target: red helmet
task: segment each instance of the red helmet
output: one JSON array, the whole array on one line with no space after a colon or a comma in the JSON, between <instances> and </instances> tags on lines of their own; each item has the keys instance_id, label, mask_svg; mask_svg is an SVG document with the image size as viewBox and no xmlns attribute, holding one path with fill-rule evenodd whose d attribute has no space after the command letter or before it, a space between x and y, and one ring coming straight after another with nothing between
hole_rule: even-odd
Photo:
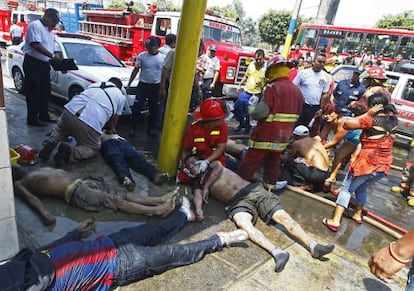
<instances>
[{"instance_id":1,"label":"red helmet","mask_svg":"<svg viewBox=\"0 0 414 291\"><path fill-rule=\"evenodd\" d=\"M204 121L221 119L226 117L227 113L225 105L223 102L218 100L214 98L210 98L205 100L198 106L194 112L193 116L195 120L200 121Z\"/></svg>"},{"instance_id":2,"label":"red helmet","mask_svg":"<svg viewBox=\"0 0 414 291\"><path fill-rule=\"evenodd\" d=\"M387 79L387 77L385 73L385 71L382 67L374 66L370 68L366 71L364 78L380 79L385 80Z\"/></svg>"},{"instance_id":3,"label":"red helmet","mask_svg":"<svg viewBox=\"0 0 414 291\"><path fill-rule=\"evenodd\" d=\"M279 64L283 64L285 65L289 62L282 56L278 55L274 57L269 60L267 66L269 69L272 66Z\"/></svg>"}]
</instances>

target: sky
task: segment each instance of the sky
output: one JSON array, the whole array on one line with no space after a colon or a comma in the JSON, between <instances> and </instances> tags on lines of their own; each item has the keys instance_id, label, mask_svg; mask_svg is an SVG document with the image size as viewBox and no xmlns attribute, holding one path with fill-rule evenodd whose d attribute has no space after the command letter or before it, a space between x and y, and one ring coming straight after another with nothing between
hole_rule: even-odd
<instances>
[{"instance_id":1,"label":"sky","mask_svg":"<svg viewBox=\"0 0 414 291\"><path fill-rule=\"evenodd\" d=\"M383 16L399 14L405 11L414 11L414 0L340 0L340 2L334 24L337 25L345 25L369 27L374 27L376 22ZM270 9L279 10L293 11L296 0L241 0L247 17L250 17L256 20ZM320 0L303 0L299 15L306 17L311 17L316 18L317 11ZM225 6L232 3L232 0L207 0L207 7L212 6ZM183 0L176 0L177 4L182 3Z\"/></svg>"}]
</instances>

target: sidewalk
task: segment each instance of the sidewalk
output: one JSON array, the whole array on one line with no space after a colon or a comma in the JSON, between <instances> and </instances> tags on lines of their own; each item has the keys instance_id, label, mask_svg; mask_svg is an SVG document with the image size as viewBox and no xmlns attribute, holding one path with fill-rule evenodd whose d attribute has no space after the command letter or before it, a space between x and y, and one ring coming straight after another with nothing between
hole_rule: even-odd
<instances>
[{"instance_id":1,"label":"sidewalk","mask_svg":"<svg viewBox=\"0 0 414 291\"><path fill-rule=\"evenodd\" d=\"M304 247L288 237L279 227L270 227L259 221L258 228L277 245L292 255L283 273L274 273L274 262L270 255L249 241L239 247L230 248L208 256L197 264L178 268L165 273L118 289L123 291L134 290L308 290L404 290L407 268L398 273L397 280L389 284L383 283L370 274L366 263L371 253L379 247L387 244L394 239L366 223L359 225L345 218L338 233L331 233L321 222L323 217L331 215L331 207L288 190L280 192L280 197L285 208L316 241L323 243L335 242L336 248L333 253L328 255L326 262L313 259ZM74 227L83 219L94 216L99 227L93 237L108 233L137 222L147 222L158 218L153 217L110 212L90 213L73 208L60 201L45 198L44 203L57 217L57 225L45 227L37 216L22 202L16 198L15 202L20 246L37 246L45 244L61 236ZM25 114L26 110L24 101L13 96L5 90L8 119L8 132L11 147L23 143L39 149L54 125L44 128L30 127L26 126ZM403 227L413 226L413 210L401 199L387 190L389 186L398 181L399 173L395 172L378 184L369 199L370 210L377 210L389 219ZM208 237L219 230L231 230L235 228L234 224L226 218L223 205L211 198L205 212L206 216L204 222L187 224L183 231L174 236L169 242L187 242ZM100 157L65 167L69 170L100 173L109 183L121 190L113 173ZM155 186L144 177L134 173L137 183L136 193L142 192L158 196L163 194L174 187L173 181L161 187ZM148 138L142 129L142 134L130 141L139 148L154 151L158 150L159 138ZM53 161L48 163L37 164L31 167L49 166L54 167ZM120 134L127 137L127 129L121 125ZM328 194L322 193L319 195L333 199Z\"/></svg>"}]
</instances>

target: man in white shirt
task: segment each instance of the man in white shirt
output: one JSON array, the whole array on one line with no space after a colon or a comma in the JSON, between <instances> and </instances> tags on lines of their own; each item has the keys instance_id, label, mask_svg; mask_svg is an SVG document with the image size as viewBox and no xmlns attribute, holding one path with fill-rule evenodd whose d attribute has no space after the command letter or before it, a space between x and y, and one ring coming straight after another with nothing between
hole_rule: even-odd
<instances>
[{"instance_id":1,"label":"man in white shirt","mask_svg":"<svg viewBox=\"0 0 414 291\"><path fill-rule=\"evenodd\" d=\"M294 84L299 87L304 97L304 102L302 111L295 125L303 125L308 126L317 111L319 111L329 100L328 92L330 87L331 76L323 70L323 68L326 62L326 55L323 53L319 53L314 59L312 67L304 70L300 70L298 74L293 81Z\"/></svg>"},{"instance_id":2,"label":"man in white shirt","mask_svg":"<svg viewBox=\"0 0 414 291\"><path fill-rule=\"evenodd\" d=\"M23 29L21 26L17 25L16 20L13 20L13 23L10 27L10 33L12 44L13 45L17 45L21 43L22 39Z\"/></svg>"},{"instance_id":3,"label":"man in white shirt","mask_svg":"<svg viewBox=\"0 0 414 291\"><path fill-rule=\"evenodd\" d=\"M118 122L118 118L122 113L126 101L125 92L121 92L122 82L117 78L111 78L108 82L96 83L91 85L78 95L74 96L65 106L57 125L52 132L47 143L39 153L39 159L47 161L56 145L60 142L57 153L53 158L57 165L85 159L93 157L99 152L101 145L101 141L100 137L103 132L102 130L105 126L112 132L116 132L116 126ZM76 140L76 146L61 142L69 136L73 136Z\"/></svg>"},{"instance_id":4,"label":"man in white shirt","mask_svg":"<svg viewBox=\"0 0 414 291\"><path fill-rule=\"evenodd\" d=\"M27 28L26 41L23 47L24 56L23 67L25 78L25 89L27 109L27 124L33 126L46 126L48 122L55 123L56 121L51 119L48 111L49 99L51 95L50 70L50 62L57 62L61 61L61 55L53 53L55 47L53 29L59 21L59 13L56 9L48 8L41 19L30 22Z\"/></svg>"},{"instance_id":5,"label":"man in white shirt","mask_svg":"<svg viewBox=\"0 0 414 291\"><path fill-rule=\"evenodd\" d=\"M147 51L142 52L137 56L134 69L131 74L128 84L127 91L129 89L130 85L139 72L139 82L136 93L136 98L132 110L132 115L130 137L136 136L135 135L136 128L141 111L144 106L145 99L148 99L149 105L149 115L147 121L147 134L154 137L157 124L158 108L161 77L162 68L164 63L165 55L159 53L159 49L161 42L160 38L153 36L151 36L146 39L145 44Z\"/></svg>"},{"instance_id":6,"label":"man in white shirt","mask_svg":"<svg viewBox=\"0 0 414 291\"><path fill-rule=\"evenodd\" d=\"M213 96L213 90L216 86L218 81L220 69L220 62L218 58L216 56L216 47L215 45L211 45L208 49L208 60L206 70L203 75L203 83L201 89L202 89L203 99L204 100Z\"/></svg>"}]
</instances>

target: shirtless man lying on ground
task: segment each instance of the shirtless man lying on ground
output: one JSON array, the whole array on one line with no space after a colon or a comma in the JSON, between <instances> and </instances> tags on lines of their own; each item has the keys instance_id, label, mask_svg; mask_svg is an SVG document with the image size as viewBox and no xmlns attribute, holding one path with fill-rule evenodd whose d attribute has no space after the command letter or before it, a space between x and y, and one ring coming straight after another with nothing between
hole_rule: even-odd
<instances>
[{"instance_id":1,"label":"shirtless man lying on ground","mask_svg":"<svg viewBox=\"0 0 414 291\"><path fill-rule=\"evenodd\" d=\"M150 197L146 196L142 197L132 193L127 193L125 199L119 196L111 190L101 177L89 173L76 173L68 172L64 170L47 167L29 171L20 167L12 167L15 195L27 202L31 208L35 210L40 216L43 223L47 225L55 223L56 219L49 211L47 211L38 196L48 197L63 198L70 205L89 211L98 211L108 208L134 214L151 214L165 216L175 209L175 197L178 191L177 189L161 197Z\"/></svg>"},{"instance_id":2,"label":"shirtless man lying on ground","mask_svg":"<svg viewBox=\"0 0 414 291\"><path fill-rule=\"evenodd\" d=\"M284 268L289 259L289 253L278 248L263 235L254 225L259 217L265 222L269 224L273 222L281 224L289 234L297 238L300 243L308 249L313 258L321 259L323 256L332 252L335 246L333 244L323 245L319 244L312 239L290 215L283 210L281 203L277 195L266 190L261 183L251 183L243 179L235 173L228 169L221 166L221 168L216 167L210 174L210 176L218 176L210 187L210 194L218 200L227 204L226 210L228 211L230 217L238 227L246 231L252 241L270 253L276 262L275 272L281 272ZM191 155L185 160L186 168L194 174L199 172L197 161L200 159L197 156Z\"/></svg>"}]
</instances>

